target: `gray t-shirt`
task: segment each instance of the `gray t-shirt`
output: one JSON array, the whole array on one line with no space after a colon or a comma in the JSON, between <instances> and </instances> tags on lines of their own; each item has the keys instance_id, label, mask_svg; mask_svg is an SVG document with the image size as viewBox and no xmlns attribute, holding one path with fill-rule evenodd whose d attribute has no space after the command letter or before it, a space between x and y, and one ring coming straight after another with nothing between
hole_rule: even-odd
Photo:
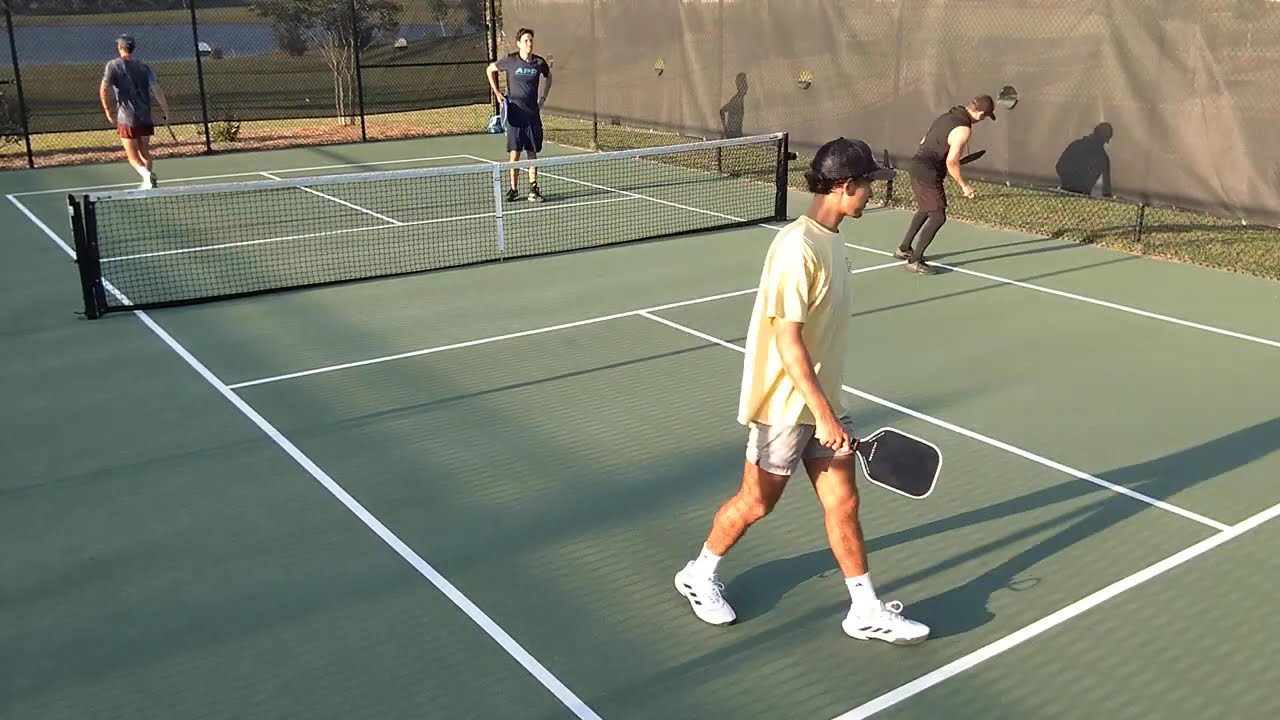
<instances>
[{"instance_id":1,"label":"gray t-shirt","mask_svg":"<svg viewBox=\"0 0 1280 720\"><path fill-rule=\"evenodd\" d=\"M117 123L128 126L153 125L151 105L152 101L151 86L156 83L156 77L153 71L146 63L130 58L118 57L107 63L104 71L103 80L114 89L117 105Z\"/></svg>"}]
</instances>

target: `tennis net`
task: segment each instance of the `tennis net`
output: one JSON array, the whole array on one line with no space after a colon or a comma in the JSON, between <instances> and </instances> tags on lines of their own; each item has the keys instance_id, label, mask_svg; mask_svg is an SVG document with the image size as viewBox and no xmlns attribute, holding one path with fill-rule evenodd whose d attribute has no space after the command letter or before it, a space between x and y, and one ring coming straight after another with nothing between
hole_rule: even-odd
<instances>
[{"instance_id":1,"label":"tennis net","mask_svg":"<svg viewBox=\"0 0 1280 720\"><path fill-rule=\"evenodd\" d=\"M788 152L785 132L633 150L396 171L285 178L266 172L266 180L68 195L86 315L92 319L115 310L163 307L569 251L757 223L784 218ZM535 169L542 200L529 200L529 169ZM518 170L520 195L509 199L510 171Z\"/></svg>"}]
</instances>

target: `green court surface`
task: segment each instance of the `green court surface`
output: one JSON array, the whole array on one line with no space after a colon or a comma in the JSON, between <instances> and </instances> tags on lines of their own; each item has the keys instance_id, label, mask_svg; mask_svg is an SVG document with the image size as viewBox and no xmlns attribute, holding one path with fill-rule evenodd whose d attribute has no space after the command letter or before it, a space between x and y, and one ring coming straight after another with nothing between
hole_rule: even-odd
<instances>
[{"instance_id":1,"label":"green court surface","mask_svg":"<svg viewBox=\"0 0 1280 720\"><path fill-rule=\"evenodd\" d=\"M855 293L845 399L862 434L890 425L933 440L945 454L939 489L920 502L864 485L862 514L879 594L934 628L929 643L911 648L856 642L839 631L849 597L826 543L820 509L803 475L722 564L722 580L741 621L728 629L701 625L672 587L672 575L698 551L715 510L740 479L746 430L734 422L746 321L771 227L753 227L85 321L75 266L55 239L71 243L64 190L133 182L119 164L0 175L7 240L0 298L0 389L9 397L0 498L0 572L8 581L0 595L0 718L779 718L1276 717L1279 674L1270 660L1280 468L1280 283L949 221L932 247L940 275L912 276L889 256L909 216L877 208L845 224ZM503 139L481 136L164 161L161 178L287 176L500 159ZM790 216L805 211L806 196L791 194ZM608 233L600 214L574 216Z\"/></svg>"}]
</instances>

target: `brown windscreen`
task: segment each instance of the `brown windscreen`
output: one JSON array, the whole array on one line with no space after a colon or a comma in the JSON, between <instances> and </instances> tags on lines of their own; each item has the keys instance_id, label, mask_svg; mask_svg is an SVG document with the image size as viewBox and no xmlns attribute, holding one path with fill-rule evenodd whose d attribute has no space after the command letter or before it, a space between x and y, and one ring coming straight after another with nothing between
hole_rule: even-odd
<instances>
[{"instance_id":1,"label":"brown windscreen","mask_svg":"<svg viewBox=\"0 0 1280 720\"><path fill-rule=\"evenodd\" d=\"M546 111L594 122L600 130L617 125L709 138L786 131L793 149L803 153L838 135L857 136L901 159L911 154L934 117L978 94L1003 97L995 122L977 126L969 150L986 149L986 156L966 168L969 177L1055 187L1201 210L1256 222L1280 224L1280 144L1272 139L1280 111L1280 3L1273 0L1102 0L1068 3L1036 0L504 0L499 53L512 52L519 27L535 29L535 51L552 59L554 82Z\"/></svg>"}]
</instances>

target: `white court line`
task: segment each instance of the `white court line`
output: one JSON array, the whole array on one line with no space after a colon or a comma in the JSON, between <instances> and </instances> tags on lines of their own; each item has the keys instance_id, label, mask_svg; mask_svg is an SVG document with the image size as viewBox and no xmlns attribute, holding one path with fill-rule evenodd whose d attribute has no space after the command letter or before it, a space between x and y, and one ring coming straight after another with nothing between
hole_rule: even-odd
<instances>
[{"instance_id":1,"label":"white court line","mask_svg":"<svg viewBox=\"0 0 1280 720\"><path fill-rule=\"evenodd\" d=\"M1036 291L1098 305L1142 316L1265 345L1280 348L1280 341L1262 338L1147 311L1119 304L1079 295L941 263L933 262L936 266L979 277ZM720 213L699 209L646 196L584 182L548 173L548 176L600 189L627 194L682 209L736 221L742 221L742 219ZM892 252L845 242L847 247L892 257ZM767 223L758 223L760 227L779 231L783 226ZM496 161L468 155L470 159L495 164Z\"/></svg>"},{"instance_id":2,"label":"white court line","mask_svg":"<svg viewBox=\"0 0 1280 720\"><path fill-rule=\"evenodd\" d=\"M1027 289L1109 308L1145 317L1274 347L1280 348L1280 341L1262 338L1181 319L1111 302L1080 295L977 271L929 260L929 264L957 272ZM887 256L893 256L892 252L862 246L851 243L845 243L847 247Z\"/></svg>"},{"instance_id":3,"label":"white court line","mask_svg":"<svg viewBox=\"0 0 1280 720\"><path fill-rule=\"evenodd\" d=\"M366 509L298 448L143 311L134 309L133 314L223 396L269 437L373 532L438 589L581 720L600 720L599 716L458 589ZM11 194L8 199L74 260L76 254L61 238ZM129 302L119 291L108 283L103 284L124 303Z\"/></svg>"},{"instance_id":4,"label":"white court line","mask_svg":"<svg viewBox=\"0 0 1280 720\"><path fill-rule=\"evenodd\" d=\"M228 387L235 389L387 362L433 354L445 351L488 344L505 340L537 335L555 331L594 324L656 311L709 302L756 292L757 288L749 288L639 309L626 311L575 321L445 345L415 350L397 354L338 364L232 384ZM858 274L901 265L902 261L852 270L850 274Z\"/></svg>"},{"instance_id":5,"label":"white court line","mask_svg":"<svg viewBox=\"0 0 1280 720\"><path fill-rule=\"evenodd\" d=\"M1034 462L1113 491L1221 531L1228 530L1228 525L1105 480L995 439L889 401L843 384L844 391L879 405L889 408L1013 454ZM665 325L741 353L746 353L742 347L642 310L638 314Z\"/></svg>"},{"instance_id":6,"label":"white court line","mask_svg":"<svg viewBox=\"0 0 1280 720\"><path fill-rule=\"evenodd\" d=\"M721 213L693 207L632 192L596 184L585 181L569 178L539 169L539 174L558 179L563 181L610 192L618 193L632 198L646 200L676 208L709 215L737 222L746 222L743 219ZM491 160L475 156L466 156L472 159L489 164L499 164L498 161ZM758 226L779 229L775 226L758 223Z\"/></svg>"},{"instance_id":7,"label":"white court line","mask_svg":"<svg viewBox=\"0 0 1280 720\"><path fill-rule=\"evenodd\" d=\"M105 258L101 259L100 263L116 262L126 260L193 253L273 242L279 242L303 239L334 236L353 233L432 224L493 217L493 212L473 214L399 223L395 225L388 224L319 232L210 245ZM551 211L575 207L631 200L631 198L619 197L572 203L559 203L505 211L507 215L522 213Z\"/></svg>"},{"instance_id":8,"label":"white court line","mask_svg":"<svg viewBox=\"0 0 1280 720\"><path fill-rule=\"evenodd\" d=\"M860 720L893 706L1064 623L1112 598L1189 561L1235 538L1280 515L1279 503L1192 546L1146 568L1126 577L996 641L836 717L834 720Z\"/></svg>"},{"instance_id":9,"label":"white court line","mask_svg":"<svg viewBox=\"0 0 1280 720\"><path fill-rule=\"evenodd\" d=\"M309 171L371 166L452 159L476 159L472 155L445 155L380 161L275 169L269 171L276 173L302 172ZM19 197L46 194L104 190L112 188L137 186L137 182L131 182L45 190L27 191L9 194L6 197ZM169 184L201 180L222 179L262 174L261 171L244 171L240 172L168 179L161 177L162 184Z\"/></svg>"},{"instance_id":10,"label":"white court line","mask_svg":"<svg viewBox=\"0 0 1280 720\"><path fill-rule=\"evenodd\" d=\"M395 226L405 225L405 223L385 215L316 190L301 185L298 189L312 194L369 215ZM257 173L273 180L281 180L281 178L268 172L265 171Z\"/></svg>"}]
</instances>

